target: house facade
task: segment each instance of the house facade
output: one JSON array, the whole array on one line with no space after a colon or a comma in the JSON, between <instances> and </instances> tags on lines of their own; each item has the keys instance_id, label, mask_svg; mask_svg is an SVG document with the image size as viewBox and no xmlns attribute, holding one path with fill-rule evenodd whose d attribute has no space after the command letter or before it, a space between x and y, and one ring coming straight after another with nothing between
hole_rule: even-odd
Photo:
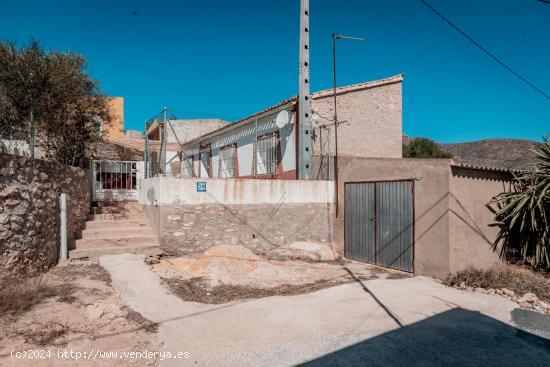
<instances>
[{"instance_id":1,"label":"house facade","mask_svg":"<svg viewBox=\"0 0 550 367\"><path fill-rule=\"evenodd\" d=\"M299 121L297 112L299 108L298 99L294 97L236 122L225 124L209 132L190 138L175 135L179 144L174 145L172 140L168 140L166 159L179 155L179 176L184 177L217 178L243 178L298 179L297 150ZM389 78L337 88L338 126L338 155L345 156L387 158L401 158L402 146L402 75L396 75ZM313 132L311 131L312 177L319 179L331 179L332 159L336 150L334 126L334 103L332 90L325 90L311 94Z\"/></svg>"}]
</instances>

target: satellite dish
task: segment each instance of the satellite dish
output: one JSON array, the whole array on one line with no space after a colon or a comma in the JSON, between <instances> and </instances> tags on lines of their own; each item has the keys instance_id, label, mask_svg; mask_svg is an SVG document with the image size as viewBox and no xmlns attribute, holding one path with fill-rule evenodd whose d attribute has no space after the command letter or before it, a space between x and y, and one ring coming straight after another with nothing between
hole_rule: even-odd
<instances>
[{"instance_id":1,"label":"satellite dish","mask_svg":"<svg viewBox=\"0 0 550 367\"><path fill-rule=\"evenodd\" d=\"M315 128L316 127L319 126L320 122L320 115L315 112L312 112L311 121L311 122Z\"/></svg>"},{"instance_id":2,"label":"satellite dish","mask_svg":"<svg viewBox=\"0 0 550 367\"><path fill-rule=\"evenodd\" d=\"M284 127L290 123L290 115L288 111L287 110L283 110L278 113L278 114L275 121L276 126L280 129L284 128Z\"/></svg>"}]
</instances>

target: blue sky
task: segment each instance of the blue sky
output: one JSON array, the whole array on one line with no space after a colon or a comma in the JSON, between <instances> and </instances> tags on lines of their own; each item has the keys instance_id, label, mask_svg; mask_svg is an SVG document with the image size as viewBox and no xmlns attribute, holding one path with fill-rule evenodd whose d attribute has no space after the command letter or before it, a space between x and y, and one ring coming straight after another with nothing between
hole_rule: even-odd
<instances>
[{"instance_id":1,"label":"blue sky","mask_svg":"<svg viewBox=\"0 0 550 367\"><path fill-rule=\"evenodd\" d=\"M126 128L143 129L143 122L166 106L180 118L215 117L234 120L257 111L297 93L299 0L91 1L16 1L0 0L0 38L14 40L23 45L33 36L47 49L74 50L88 58L88 71L101 83L102 90L109 95L124 96ZM313 91L332 87L331 36L332 31L366 37L364 42L342 41L339 45L339 85L355 83L404 73L403 96L403 131L412 136L426 136L441 142L452 142L492 138L522 138L540 140L542 135L550 133L550 101L534 91L472 45L416 0L311 0L311 83ZM429 0L429 2L482 44L546 93L550 95L550 6L536 0Z\"/></svg>"}]
</instances>

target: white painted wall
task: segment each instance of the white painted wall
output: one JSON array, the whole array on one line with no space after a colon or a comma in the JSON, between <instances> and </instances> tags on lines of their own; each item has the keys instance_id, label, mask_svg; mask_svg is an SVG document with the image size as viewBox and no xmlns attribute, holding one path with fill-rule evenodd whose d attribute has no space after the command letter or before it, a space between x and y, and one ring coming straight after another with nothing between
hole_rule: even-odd
<instances>
[{"instance_id":1,"label":"white painted wall","mask_svg":"<svg viewBox=\"0 0 550 367\"><path fill-rule=\"evenodd\" d=\"M287 172L296 170L295 137L295 113L289 108L289 113L291 117L291 123L282 129L278 128L275 123L275 119L280 110L274 110L273 113L258 119L253 119L238 128L231 129L224 133L211 138L202 140L200 143L194 143L186 145L184 149L187 156L197 155L199 151L199 145L204 145L211 144L212 150L212 169L214 177L218 177L219 165L219 154L220 148L230 144L237 143L237 149L239 176L252 176L252 171L255 137L276 131L279 131L281 142L281 151L283 171ZM198 175L198 167L199 161L195 163L195 174ZM206 177L204 170L201 170L201 177Z\"/></svg>"},{"instance_id":2,"label":"white painted wall","mask_svg":"<svg viewBox=\"0 0 550 367\"><path fill-rule=\"evenodd\" d=\"M329 204L333 202L334 196L334 183L330 181L298 180L273 180L251 179L210 179L188 178L155 177L144 180L139 193L139 199L140 203L149 205L158 204L194 205L207 204L222 204L226 205L241 204L275 204L312 203ZM197 182L206 182L206 192L197 192Z\"/></svg>"}]
</instances>

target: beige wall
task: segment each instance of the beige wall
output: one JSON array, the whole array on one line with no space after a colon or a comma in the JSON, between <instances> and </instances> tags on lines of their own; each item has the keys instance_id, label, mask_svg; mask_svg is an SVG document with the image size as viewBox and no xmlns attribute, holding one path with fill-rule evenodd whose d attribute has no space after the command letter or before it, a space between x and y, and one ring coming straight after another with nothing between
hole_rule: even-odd
<instances>
[{"instance_id":1,"label":"beige wall","mask_svg":"<svg viewBox=\"0 0 550 367\"><path fill-rule=\"evenodd\" d=\"M103 127L104 134L108 136L117 137L124 137L124 97L108 97L108 104L112 120L110 124Z\"/></svg>"},{"instance_id":2,"label":"beige wall","mask_svg":"<svg viewBox=\"0 0 550 367\"><path fill-rule=\"evenodd\" d=\"M338 120L338 150L339 154L352 156L369 157L402 158L402 77L391 79L387 82L349 91L344 91L337 94ZM326 147L322 151L327 153L328 141L330 140L330 152L334 152L334 130L333 125L334 103L332 94L327 92L312 95L313 120L318 119L320 125L325 125L329 129L321 131L319 127L314 129L313 154L317 155L320 151L320 144ZM330 134L330 138L325 135Z\"/></svg>"},{"instance_id":3,"label":"beige wall","mask_svg":"<svg viewBox=\"0 0 550 367\"><path fill-rule=\"evenodd\" d=\"M498 251L494 253L490 246L496 237L497 230L490 226L494 221L490 212L485 206L492 196L502 192L509 175L490 171L468 170L451 166L450 160L394 159L376 159L349 157L340 157L339 162L339 186L338 190L339 216L335 223L333 242L338 253L344 255L344 183L349 182L356 182L413 179L414 183L414 215L415 219L414 236L414 266L415 274L442 277L449 273L463 269L468 266L485 267L499 260Z\"/></svg>"},{"instance_id":4,"label":"beige wall","mask_svg":"<svg viewBox=\"0 0 550 367\"><path fill-rule=\"evenodd\" d=\"M494 222L493 214L484 206L494 196L506 190L509 185L510 174L499 172L484 171L453 167L450 183L449 209L450 215L450 271L454 272L462 270L470 265L481 268L485 267L499 261L499 248L493 252L492 245L498 233L498 228L490 225Z\"/></svg>"}]
</instances>

